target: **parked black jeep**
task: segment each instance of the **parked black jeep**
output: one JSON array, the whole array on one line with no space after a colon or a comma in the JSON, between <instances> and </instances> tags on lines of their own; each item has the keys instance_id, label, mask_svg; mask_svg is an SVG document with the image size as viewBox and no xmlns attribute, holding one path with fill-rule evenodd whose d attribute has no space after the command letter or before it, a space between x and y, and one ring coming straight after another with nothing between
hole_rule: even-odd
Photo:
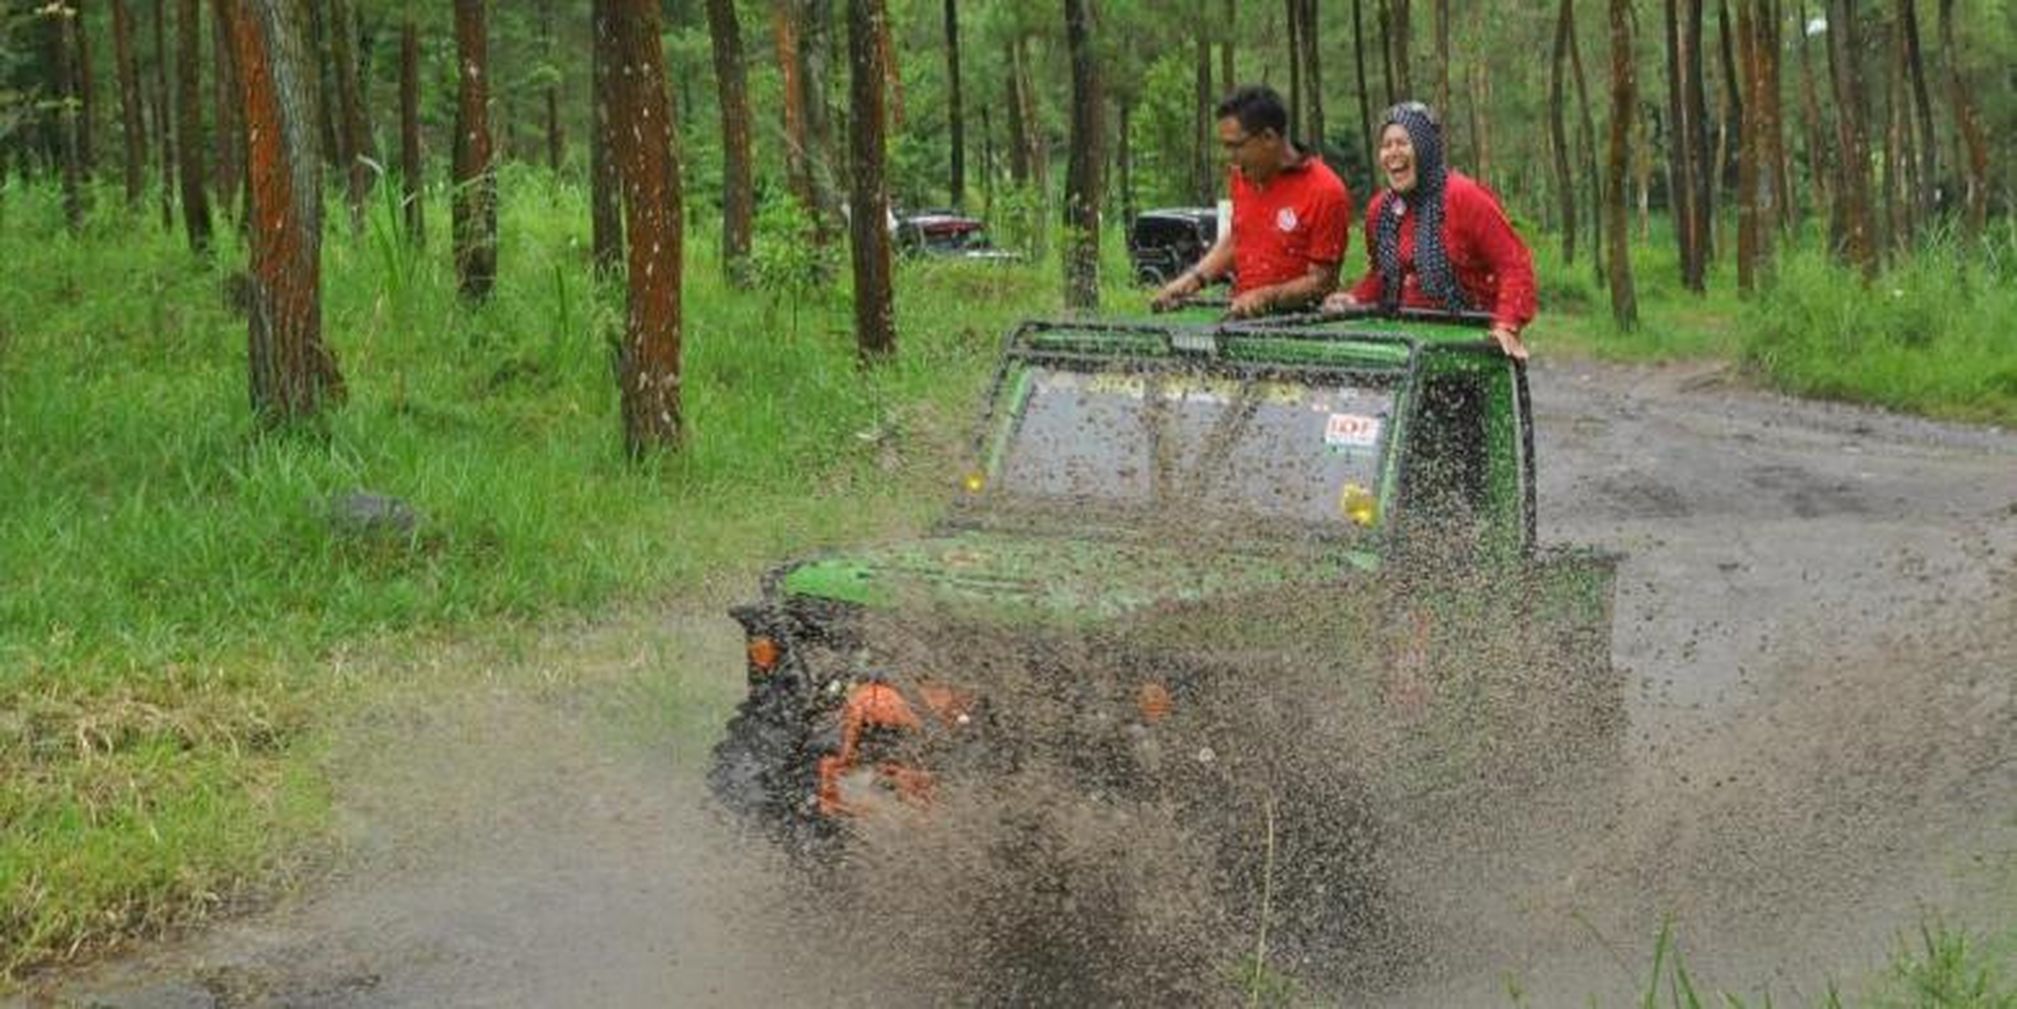
<instances>
[{"instance_id":1,"label":"parked black jeep","mask_svg":"<svg viewBox=\"0 0 2017 1009\"><path fill-rule=\"evenodd\" d=\"M1132 270L1137 282L1145 286L1162 286L1201 259L1217 240L1218 224L1216 209L1209 207L1152 209L1138 215L1129 230L1127 241Z\"/></svg>"}]
</instances>

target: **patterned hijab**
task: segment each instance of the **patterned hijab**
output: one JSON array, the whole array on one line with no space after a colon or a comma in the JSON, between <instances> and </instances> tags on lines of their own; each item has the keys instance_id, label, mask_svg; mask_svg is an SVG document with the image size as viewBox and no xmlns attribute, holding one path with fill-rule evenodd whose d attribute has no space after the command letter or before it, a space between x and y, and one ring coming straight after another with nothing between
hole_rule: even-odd
<instances>
[{"instance_id":1,"label":"patterned hijab","mask_svg":"<svg viewBox=\"0 0 2017 1009\"><path fill-rule=\"evenodd\" d=\"M1471 307L1453 274L1443 242L1444 197L1447 174L1439 126L1428 106L1411 100L1390 108L1380 129L1399 124L1407 133L1414 149L1416 182L1412 193L1389 192L1374 235L1378 267L1382 278L1381 309L1389 313L1398 310L1402 299L1403 283L1399 235L1412 198L1416 217L1414 260L1421 287L1429 297L1453 311L1465 311Z\"/></svg>"}]
</instances>

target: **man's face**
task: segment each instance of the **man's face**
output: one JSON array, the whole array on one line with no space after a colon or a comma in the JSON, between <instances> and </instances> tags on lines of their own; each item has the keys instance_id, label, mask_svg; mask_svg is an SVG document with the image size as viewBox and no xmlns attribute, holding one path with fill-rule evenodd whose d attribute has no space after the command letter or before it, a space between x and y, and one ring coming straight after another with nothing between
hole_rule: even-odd
<instances>
[{"instance_id":1,"label":"man's face","mask_svg":"<svg viewBox=\"0 0 2017 1009\"><path fill-rule=\"evenodd\" d=\"M1217 124L1218 140L1230 163L1239 168L1246 177L1255 181L1267 181L1282 167L1282 147L1279 134L1272 130L1250 133L1243 128L1237 117L1228 116L1219 120Z\"/></svg>"}]
</instances>

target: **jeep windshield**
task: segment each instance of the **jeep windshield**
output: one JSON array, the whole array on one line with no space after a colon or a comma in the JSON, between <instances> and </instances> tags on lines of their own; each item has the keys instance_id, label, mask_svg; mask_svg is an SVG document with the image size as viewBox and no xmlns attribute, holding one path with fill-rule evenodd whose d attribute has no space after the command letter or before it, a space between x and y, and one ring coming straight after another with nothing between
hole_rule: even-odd
<instances>
[{"instance_id":1,"label":"jeep windshield","mask_svg":"<svg viewBox=\"0 0 2017 1009\"><path fill-rule=\"evenodd\" d=\"M1393 399L1392 379L1373 373L1290 371L1245 374L1198 370L1146 370L1031 364L1018 381L1014 413L988 492L994 502L1135 514L1150 512L1178 521L1188 518L1248 520L1257 530L1351 532L1373 520Z\"/></svg>"}]
</instances>

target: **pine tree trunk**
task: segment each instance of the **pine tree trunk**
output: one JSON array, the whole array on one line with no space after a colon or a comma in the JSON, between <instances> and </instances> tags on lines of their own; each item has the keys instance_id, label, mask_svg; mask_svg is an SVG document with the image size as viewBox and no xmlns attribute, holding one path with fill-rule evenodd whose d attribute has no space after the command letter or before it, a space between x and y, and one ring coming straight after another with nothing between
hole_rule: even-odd
<instances>
[{"instance_id":1,"label":"pine tree trunk","mask_svg":"<svg viewBox=\"0 0 2017 1009\"><path fill-rule=\"evenodd\" d=\"M1938 149L1928 85L1926 79L1919 27L1916 0L1900 0L1898 17L1903 33L1904 56L1912 94L1915 122L1918 132L1915 162L1914 187L1918 217L1929 221L1937 210L1934 199L1939 180Z\"/></svg>"},{"instance_id":2,"label":"pine tree trunk","mask_svg":"<svg viewBox=\"0 0 2017 1009\"><path fill-rule=\"evenodd\" d=\"M890 235L887 227L888 201L884 187L885 129L883 81L877 43L886 17L881 0L846 0L850 70L850 241L853 269L857 352L865 363L892 358L896 349L892 294Z\"/></svg>"},{"instance_id":3,"label":"pine tree trunk","mask_svg":"<svg viewBox=\"0 0 2017 1009\"><path fill-rule=\"evenodd\" d=\"M417 19L410 4L404 12L401 25L400 90L402 201L406 234L409 241L417 247L425 245L425 217L423 196L423 159L419 115L419 33Z\"/></svg>"},{"instance_id":4,"label":"pine tree trunk","mask_svg":"<svg viewBox=\"0 0 2017 1009\"><path fill-rule=\"evenodd\" d=\"M1834 172L1829 163L1830 149L1826 138L1828 130L1814 77L1811 47L1804 26L1810 22L1805 2L1801 0L1796 11L1801 27L1799 46L1800 51L1803 117L1805 121L1805 142L1811 192L1810 207L1829 216L1831 243L1839 232L1833 209L1835 202L1832 197L1829 181Z\"/></svg>"},{"instance_id":5,"label":"pine tree trunk","mask_svg":"<svg viewBox=\"0 0 2017 1009\"><path fill-rule=\"evenodd\" d=\"M82 232L84 213L82 186L82 171L76 94L77 80L73 65L76 60L74 48L77 35L71 22L76 16L75 12L61 7L42 13L48 20L48 41L60 99L54 111L61 168L63 204L68 230L74 235Z\"/></svg>"},{"instance_id":6,"label":"pine tree trunk","mask_svg":"<svg viewBox=\"0 0 2017 1009\"><path fill-rule=\"evenodd\" d=\"M1093 40L1095 14L1090 8L1092 0L1064 0L1067 46L1071 68L1072 89L1070 153L1065 195L1067 230L1065 260L1065 305L1079 311L1095 311L1099 306L1099 265L1104 156L1104 101Z\"/></svg>"},{"instance_id":7,"label":"pine tree trunk","mask_svg":"<svg viewBox=\"0 0 2017 1009\"><path fill-rule=\"evenodd\" d=\"M207 178L204 153L206 147L200 89L200 20L198 0L179 0L177 24L177 124L179 166L184 222L191 248L199 254L207 254L211 246L212 224L206 184Z\"/></svg>"},{"instance_id":8,"label":"pine tree trunk","mask_svg":"<svg viewBox=\"0 0 2017 1009\"><path fill-rule=\"evenodd\" d=\"M548 78L542 90L545 119L545 134L549 172L557 178L563 166L565 148L564 134L560 116L560 103L558 73ZM556 65L560 57L555 44L553 0L539 0L537 12L541 48L548 62Z\"/></svg>"},{"instance_id":9,"label":"pine tree trunk","mask_svg":"<svg viewBox=\"0 0 2017 1009\"><path fill-rule=\"evenodd\" d=\"M1315 0L1296 0L1302 5L1301 20L1301 33L1298 40L1302 50L1299 61L1302 71L1305 93L1303 105L1304 120L1300 125L1303 140L1315 151L1322 151L1325 137L1325 118L1322 100L1322 72L1319 40L1318 5Z\"/></svg>"},{"instance_id":10,"label":"pine tree trunk","mask_svg":"<svg viewBox=\"0 0 2017 1009\"><path fill-rule=\"evenodd\" d=\"M134 53L132 20L126 0L111 0L115 60L121 107L121 118L124 153L124 181L126 202L129 210L137 209L142 198L146 169L146 137L141 111L141 97L137 61Z\"/></svg>"},{"instance_id":11,"label":"pine tree trunk","mask_svg":"<svg viewBox=\"0 0 2017 1009\"><path fill-rule=\"evenodd\" d=\"M1986 133L1978 110L1971 97L1968 80L1961 63L1961 53L1954 34L1953 0L1940 0L1939 28L1948 77L1952 113L1964 155L1960 160L1965 168L1966 231L1971 238L1980 235L1986 223L1990 195L1989 176L1989 152Z\"/></svg>"},{"instance_id":12,"label":"pine tree trunk","mask_svg":"<svg viewBox=\"0 0 2017 1009\"><path fill-rule=\"evenodd\" d=\"M1549 135L1554 181L1558 204L1564 264L1573 264L1575 258L1577 230L1577 195L1572 171L1565 115L1566 96L1565 79L1569 41L1574 31L1573 10L1570 0L1560 0L1557 10L1556 29L1551 56L1548 99Z\"/></svg>"},{"instance_id":13,"label":"pine tree trunk","mask_svg":"<svg viewBox=\"0 0 2017 1009\"><path fill-rule=\"evenodd\" d=\"M1210 204L1216 200L1218 193L1217 181L1213 168L1213 115L1212 72L1210 39L1204 17L1200 17L1196 25L1194 75L1194 141L1192 177L1192 190L1200 204ZM1199 0L1197 11L1201 16L1205 8L1203 0Z\"/></svg>"},{"instance_id":14,"label":"pine tree trunk","mask_svg":"<svg viewBox=\"0 0 2017 1009\"><path fill-rule=\"evenodd\" d=\"M1007 126L1008 134L1009 174L1011 182L1019 188L1029 184L1031 172L1029 154L1030 144L1026 135L1030 127L1024 120L1026 104L1021 93L1022 76L1016 68L1020 58L1020 47L1011 41L1007 47L1005 63L1006 72L1005 89L1008 118Z\"/></svg>"},{"instance_id":15,"label":"pine tree trunk","mask_svg":"<svg viewBox=\"0 0 2017 1009\"><path fill-rule=\"evenodd\" d=\"M1372 105L1366 70L1366 54L1362 18L1362 0L1353 0L1352 10L1353 24L1353 50L1364 156L1368 171L1375 171L1377 164L1374 154L1376 139L1373 135Z\"/></svg>"},{"instance_id":16,"label":"pine tree trunk","mask_svg":"<svg viewBox=\"0 0 2017 1009\"><path fill-rule=\"evenodd\" d=\"M733 0L708 0L706 5L722 125L723 155L723 267L732 285L745 286L749 281L747 265L751 251L754 208L754 192L751 159L750 114L740 30Z\"/></svg>"},{"instance_id":17,"label":"pine tree trunk","mask_svg":"<svg viewBox=\"0 0 2017 1009\"><path fill-rule=\"evenodd\" d=\"M245 134L242 118L242 89L237 77L236 63L229 40L230 24L233 13L230 8L247 0L213 0L213 90L215 105L217 166L214 187L220 207L227 218L243 223L242 209L246 195L246 167L242 160Z\"/></svg>"},{"instance_id":18,"label":"pine tree trunk","mask_svg":"<svg viewBox=\"0 0 2017 1009\"><path fill-rule=\"evenodd\" d=\"M328 33L336 94L338 158L346 184L346 204L353 233L362 230L364 205L371 183L369 160L374 158L363 116L363 98L359 84L353 37L354 25L347 0L328 0Z\"/></svg>"},{"instance_id":19,"label":"pine tree trunk","mask_svg":"<svg viewBox=\"0 0 2017 1009\"><path fill-rule=\"evenodd\" d=\"M1866 281L1874 280L1879 267L1879 244L1873 212L1868 167L1869 157L1861 83L1856 64L1857 46L1853 0L1830 0L1827 37L1836 109L1836 145L1839 152L1836 192L1841 206L1843 259L1859 269Z\"/></svg>"},{"instance_id":20,"label":"pine tree trunk","mask_svg":"<svg viewBox=\"0 0 2017 1009\"><path fill-rule=\"evenodd\" d=\"M174 229L174 197L177 187L177 166L179 162L179 146L175 140L174 98L168 83L169 51L166 44L167 28L166 0L154 0L152 7L154 35L154 80L156 97L156 121L161 172L160 201L161 224L164 231Z\"/></svg>"},{"instance_id":21,"label":"pine tree trunk","mask_svg":"<svg viewBox=\"0 0 2017 1009\"><path fill-rule=\"evenodd\" d=\"M1415 93L1411 74L1411 24L1409 0L1389 0L1390 28L1388 40L1392 50L1392 64L1394 79L1395 101L1413 97Z\"/></svg>"},{"instance_id":22,"label":"pine tree trunk","mask_svg":"<svg viewBox=\"0 0 2017 1009\"><path fill-rule=\"evenodd\" d=\"M490 67L488 57L486 0L455 0L454 9L458 73L458 89L453 158L452 238L459 291L464 297L479 300L488 299L494 287L497 263L496 182L493 144L488 115Z\"/></svg>"},{"instance_id":23,"label":"pine tree trunk","mask_svg":"<svg viewBox=\"0 0 2017 1009\"><path fill-rule=\"evenodd\" d=\"M807 212L817 214L817 201L811 179L805 109L806 101L794 0L774 0L772 8L773 37L782 79L784 142L787 179L791 189Z\"/></svg>"},{"instance_id":24,"label":"pine tree trunk","mask_svg":"<svg viewBox=\"0 0 2017 1009\"><path fill-rule=\"evenodd\" d=\"M1436 34L1435 40L1438 75L1435 106L1439 113L1447 117L1452 111L1450 104L1450 82L1451 50L1448 0L1435 0Z\"/></svg>"},{"instance_id":25,"label":"pine tree trunk","mask_svg":"<svg viewBox=\"0 0 2017 1009\"><path fill-rule=\"evenodd\" d=\"M1235 0L1224 0L1222 24L1223 36L1220 43L1220 85L1218 89L1219 93L1227 93L1237 86L1236 73L1235 47L1238 37L1237 14Z\"/></svg>"},{"instance_id":26,"label":"pine tree trunk","mask_svg":"<svg viewBox=\"0 0 2017 1009\"><path fill-rule=\"evenodd\" d=\"M597 272L605 276L616 273L623 261L621 182L615 160L615 117L619 102L616 83L615 42L609 0L591 0L591 62L592 96L590 143L591 211L593 259ZM787 142L787 155L793 150Z\"/></svg>"},{"instance_id":27,"label":"pine tree trunk","mask_svg":"<svg viewBox=\"0 0 2017 1009\"><path fill-rule=\"evenodd\" d=\"M1134 192L1131 139L1132 102L1122 97L1117 103L1116 165L1123 229L1131 228L1136 216L1136 205Z\"/></svg>"},{"instance_id":28,"label":"pine tree trunk","mask_svg":"<svg viewBox=\"0 0 2017 1009\"><path fill-rule=\"evenodd\" d=\"M1609 0L1609 18L1611 49L1611 109L1606 196L1609 237L1608 272L1614 321L1622 329L1631 329L1637 326L1637 305L1630 258L1627 194L1631 139L1636 99L1635 61L1633 55L1631 0Z\"/></svg>"},{"instance_id":29,"label":"pine tree trunk","mask_svg":"<svg viewBox=\"0 0 2017 1009\"><path fill-rule=\"evenodd\" d=\"M948 115L950 159L950 176L948 188L951 205L956 208L964 208L966 187L964 108L960 67L960 37L957 15L957 0L944 0L943 12L949 94Z\"/></svg>"},{"instance_id":30,"label":"pine tree trunk","mask_svg":"<svg viewBox=\"0 0 2017 1009\"><path fill-rule=\"evenodd\" d=\"M78 103L77 120L77 139L81 172L87 178L95 175L97 162L95 141L96 101L95 70L91 55L85 0L70 0L73 14L68 20L74 39L72 72L75 78L75 96Z\"/></svg>"},{"instance_id":31,"label":"pine tree trunk","mask_svg":"<svg viewBox=\"0 0 2017 1009\"><path fill-rule=\"evenodd\" d=\"M1569 37L1570 64L1576 89L1579 115L1578 130L1583 177L1588 181L1593 253L1591 257L1593 276L1600 285L1607 283L1605 231L1607 208L1601 169L1598 156L1597 133L1584 65L1581 58L1579 34L1574 27L1575 18L1571 0L1564 0L1565 6L1571 6L1568 16L1571 26Z\"/></svg>"},{"instance_id":32,"label":"pine tree trunk","mask_svg":"<svg viewBox=\"0 0 2017 1009\"><path fill-rule=\"evenodd\" d=\"M335 358L322 340L320 249L322 220L321 156L317 149L313 113L314 72L296 15L299 8L287 3L256 2L230 5L227 10L247 129L250 217L249 389L252 411L263 426L273 428L305 420L344 402L345 388Z\"/></svg>"},{"instance_id":33,"label":"pine tree trunk","mask_svg":"<svg viewBox=\"0 0 2017 1009\"><path fill-rule=\"evenodd\" d=\"M680 294L683 265L680 171L674 144L677 134L668 94L660 33L659 0L608 0L609 53L613 74L615 142L612 153L622 182L628 262L628 307L626 331L619 355L619 381L625 448L633 460L680 447L682 435L681 373L682 313Z\"/></svg>"},{"instance_id":34,"label":"pine tree trunk","mask_svg":"<svg viewBox=\"0 0 2017 1009\"><path fill-rule=\"evenodd\" d=\"M1739 154L1737 271L1739 291L1747 297L1756 291L1761 227L1761 206L1758 186L1761 155L1758 118L1760 94L1757 67L1755 14L1753 0L1738 0L1736 31L1740 63L1748 93L1743 106L1749 113L1740 125L1741 150Z\"/></svg>"}]
</instances>

